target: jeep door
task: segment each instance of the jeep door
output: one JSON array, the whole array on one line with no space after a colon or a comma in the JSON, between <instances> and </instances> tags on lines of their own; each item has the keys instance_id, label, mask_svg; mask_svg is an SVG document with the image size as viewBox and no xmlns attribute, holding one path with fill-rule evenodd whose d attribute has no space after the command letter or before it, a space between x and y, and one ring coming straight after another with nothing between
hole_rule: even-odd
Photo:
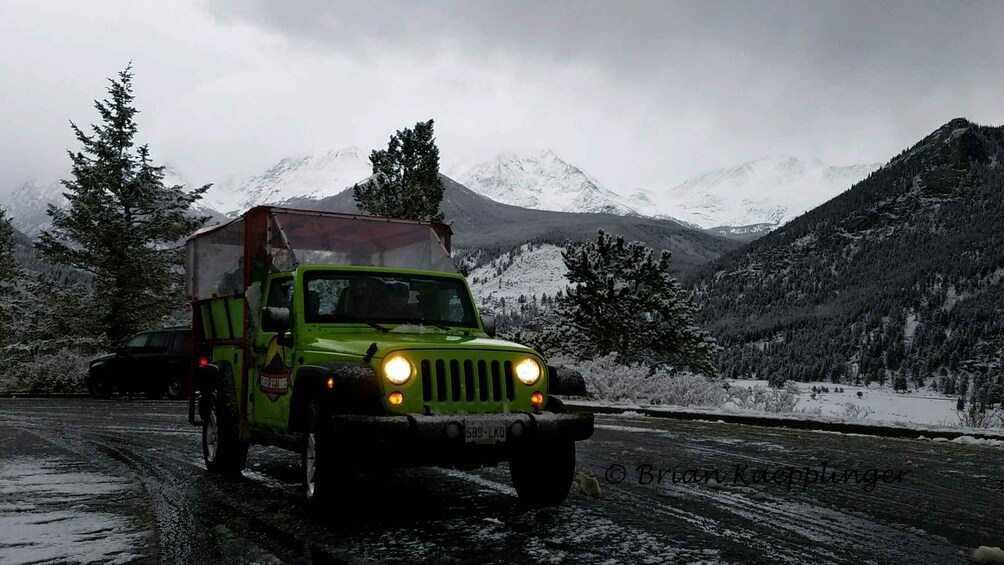
<instances>
[{"instance_id":1,"label":"jeep door","mask_svg":"<svg viewBox=\"0 0 1004 565\"><path fill-rule=\"evenodd\" d=\"M251 424L256 428L277 433L285 433L287 428L291 375L293 360L293 348L279 345L277 332L260 329L254 337L254 363L249 367L250 403L248 413ZM259 320L263 320L265 307L292 309L293 276L285 274L267 278L265 293Z\"/></svg>"}]
</instances>

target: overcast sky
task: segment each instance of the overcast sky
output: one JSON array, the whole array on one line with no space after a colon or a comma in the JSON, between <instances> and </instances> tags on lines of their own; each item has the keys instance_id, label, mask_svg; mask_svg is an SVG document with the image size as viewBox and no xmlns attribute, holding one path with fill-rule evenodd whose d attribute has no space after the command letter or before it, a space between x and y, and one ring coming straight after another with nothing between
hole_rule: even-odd
<instances>
[{"instance_id":1,"label":"overcast sky","mask_svg":"<svg viewBox=\"0 0 1004 565\"><path fill-rule=\"evenodd\" d=\"M885 161L949 119L960 115L990 126L1004 124L1004 2L617 2L500 2L168 1L73 2L0 0L0 191L33 177L53 180L69 168L65 149L77 147L67 124L96 122L91 100L104 96L105 79L133 61L141 140L149 142L155 158L170 163L192 182L213 182L234 174L265 170L281 157L356 144L366 151L382 145L394 130L434 117L443 161L475 160L505 150L548 147L611 186L670 185L706 170L771 155L815 156L835 165Z\"/></svg>"}]
</instances>

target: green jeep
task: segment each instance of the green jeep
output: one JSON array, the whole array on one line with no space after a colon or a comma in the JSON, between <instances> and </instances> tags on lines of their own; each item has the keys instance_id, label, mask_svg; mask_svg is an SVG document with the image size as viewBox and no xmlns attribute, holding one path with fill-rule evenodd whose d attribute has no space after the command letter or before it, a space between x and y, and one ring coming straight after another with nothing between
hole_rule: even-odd
<instances>
[{"instance_id":1,"label":"green jeep","mask_svg":"<svg viewBox=\"0 0 1004 565\"><path fill-rule=\"evenodd\" d=\"M204 458L208 471L238 475L244 468L250 443L285 447L302 453L304 493L308 502L316 508L346 483L339 477L344 471L401 466L438 466L468 469L508 462L519 499L532 507L558 504L568 495L575 470L575 441L589 438L594 427L592 414L566 413L557 395L585 395L581 376L548 365L540 353L516 343L495 339L493 320L479 315L466 281L450 260L450 229L446 224L258 206L229 223L198 232L187 241L186 284L192 304L194 339L189 408L189 422L202 426Z\"/></svg>"}]
</instances>

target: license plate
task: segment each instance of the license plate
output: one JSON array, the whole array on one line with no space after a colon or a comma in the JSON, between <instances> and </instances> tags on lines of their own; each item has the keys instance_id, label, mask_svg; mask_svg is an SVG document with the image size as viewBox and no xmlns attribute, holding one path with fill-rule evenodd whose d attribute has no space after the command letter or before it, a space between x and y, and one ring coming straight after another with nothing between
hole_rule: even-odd
<instances>
[{"instance_id":1,"label":"license plate","mask_svg":"<svg viewBox=\"0 0 1004 565\"><path fill-rule=\"evenodd\" d=\"M469 443L488 444L503 442L506 440L506 425L502 422L496 422L473 420L464 420L465 437L465 441Z\"/></svg>"}]
</instances>

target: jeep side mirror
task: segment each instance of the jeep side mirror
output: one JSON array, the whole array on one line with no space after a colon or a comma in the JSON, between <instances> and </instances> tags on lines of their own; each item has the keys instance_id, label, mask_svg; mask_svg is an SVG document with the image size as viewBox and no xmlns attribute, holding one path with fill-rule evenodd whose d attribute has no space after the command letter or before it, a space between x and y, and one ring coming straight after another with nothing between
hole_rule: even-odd
<instances>
[{"instance_id":1,"label":"jeep side mirror","mask_svg":"<svg viewBox=\"0 0 1004 565\"><path fill-rule=\"evenodd\" d=\"M482 316L482 325L483 323L485 333L490 337L496 337L496 330L495 321L494 317L488 316Z\"/></svg>"},{"instance_id":2,"label":"jeep side mirror","mask_svg":"<svg viewBox=\"0 0 1004 565\"><path fill-rule=\"evenodd\" d=\"M262 331L278 333L281 336L289 330L290 326L290 309L282 307L266 307L263 312L262 321Z\"/></svg>"}]
</instances>

